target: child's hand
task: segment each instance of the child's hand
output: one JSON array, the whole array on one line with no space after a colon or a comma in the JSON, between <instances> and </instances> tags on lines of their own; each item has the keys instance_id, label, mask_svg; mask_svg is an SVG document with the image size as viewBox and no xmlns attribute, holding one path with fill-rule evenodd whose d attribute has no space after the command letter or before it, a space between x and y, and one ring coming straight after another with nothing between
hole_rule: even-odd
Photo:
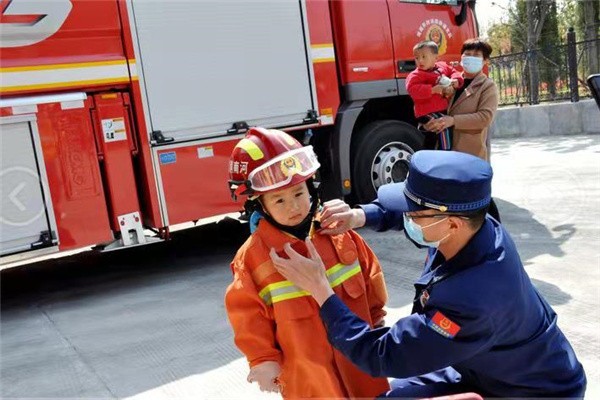
<instances>
[{"instance_id":1,"label":"child's hand","mask_svg":"<svg viewBox=\"0 0 600 400\"><path fill-rule=\"evenodd\" d=\"M442 95L443 93L444 86L440 85L435 85L437 86L433 86L432 89L431 93L433 94L437 94Z\"/></svg>"},{"instance_id":2,"label":"child's hand","mask_svg":"<svg viewBox=\"0 0 600 400\"><path fill-rule=\"evenodd\" d=\"M443 96L447 98L449 98L453 96L455 92L455 90L453 86L450 86L443 89Z\"/></svg>"},{"instance_id":3,"label":"child's hand","mask_svg":"<svg viewBox=\"0 0 600 400\"><path fill-rule=\"evenodd\" d=\"M451 85L452 84L452 80L448 77L443 75L438 78L437 83L438 84L444 87L447 87Z\"/></svg>"},{"instance_id":4,"label":"child's hand","mask_svg":"<svg viewBox=\"0 0 600 400\"><path fill-rule=\"evenodd\" d=\"M457 79L451 79L451 85L454 89L458 89L460 86L460 84Z\"/></svg>"},{"instance_id":5,"label":"child's hand","mask_svg":"<svg viewBox=\"0 0 600 400\"><path fill-rule=\"evenodd\" d=\"M281 369L278 363L273 361L266 361L251 368L247 378L248 383L257 382L261 391L279 393L281 389L277 379L281 372Z\"/></svg>"},{"instance_id":6,"label":"child's hand","mask_svg":"<svg viewBox=\"0 0 600 400\"><path fill-rule=\"evenodd\" d=\"M378 322L374 323L374 328L380 328L385 326L385 319L383 318L381 318Z\"/></svg>"}]
</instances>

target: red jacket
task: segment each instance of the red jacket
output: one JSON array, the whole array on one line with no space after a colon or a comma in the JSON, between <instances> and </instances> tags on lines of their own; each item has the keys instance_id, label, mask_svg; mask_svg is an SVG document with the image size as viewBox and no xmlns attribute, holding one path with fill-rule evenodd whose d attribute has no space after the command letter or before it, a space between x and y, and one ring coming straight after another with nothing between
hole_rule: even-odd
<instances>
[{"instance_id":1,"label":"red jacket","mask_svg":"<svg viewBox=\"0 0 600 400\"><path fill-rule=\"evenodd\" d=\"M444 62L437 62L432 70L428 71L422 70L417 68L409 74L406 80L406 87L408 92L414 103L414 113L417 118L435 112L446 112L449 104L449 100L443 96L438 94L431 94L432 87L436 85L439 77L443 75L453 79L457 79L461 87L464 82L462 73Z\"/></svg>"},{"instance_id":2,"label":"red jacket","mask_svg":"<svg viewBox=\"0 0 600 400\"><path fill-rule=\"evenodd\" d=\"M277 229L263 219L254 233L240 249L232 263L235 278L226 291L225 302L229 319L234 331L235 343L247 358L251 367L266 361L277 361L282 370L279 380L283 387L282 394L285 399L308 398L372 398L390 389L386 378L374 378L361 371L329 343L324 326L319 316L319 307L312 297L292 284L276 271L269 256L270 249L274 248L281 254L284 243L290 243L295 250L305 255L307 251L305 243ZM316 234L310 238L322 258L333 290L346 304L354 312L372 326L382 321L385 314L383 307L388 298L382 272L378 260L361 237L352 231L334 236Z\"/></svg>"}]
</instances>

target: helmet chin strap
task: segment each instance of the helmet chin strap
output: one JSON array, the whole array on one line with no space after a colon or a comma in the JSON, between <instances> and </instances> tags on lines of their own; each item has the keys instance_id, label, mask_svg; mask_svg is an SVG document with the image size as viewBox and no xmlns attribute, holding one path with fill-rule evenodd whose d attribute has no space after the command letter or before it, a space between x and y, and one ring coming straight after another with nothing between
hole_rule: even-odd
<instances>
[{"instance_id":1,"label":"helmet chin strap","mask_svg":"<svg viewBox=\"0 0 600 400\"><path fill-rule=\"evenodd\" d=\"M260 212L267 221L278 229L290 234L302 240L304 240L308 235L314 223L318 222L313 220L320 205L320 196L318 188L319 184L312 178L310 178L306 181L308 190L312 200L310 209L308 214L301 222L294 226L288 226L280 224L273 219L264 208L259 198L251 200L247 200L245 207L250 214L255 211Z\"/></svg>"}]
</instances>

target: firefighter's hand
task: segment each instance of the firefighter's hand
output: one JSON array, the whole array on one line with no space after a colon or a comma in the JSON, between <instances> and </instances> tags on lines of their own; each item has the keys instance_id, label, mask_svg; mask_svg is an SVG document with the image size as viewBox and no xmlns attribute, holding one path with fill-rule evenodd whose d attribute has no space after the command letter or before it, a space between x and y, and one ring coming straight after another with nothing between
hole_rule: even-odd
<instances>
[{"instance_id":1,"label":"firefighter's hand","mask_svg":"<svg viewBox=\"0 0 600 400\"><path fill-rule=\"evenodd\" d=\"M251 368L247 378L247 381L251 383L257 382L261 391L279 393L281 388L278 382L278 378L281 372L281 369L278 363L273 361L265 361Z\"/></svg>"},{"instance_id":2,"label":"firefighter's hand","mask_svg":"<svg viewBox=\"0 0 600 400\"><path fill-rule=\"evenodd\" d=\"M325 272L325 267L321 258L309 237L307 237L305 243L308 251L309 257L305 257L293 250L290 244L286 243L283 248L288 257L287 259L280 257L273 248L271 249L270 256L277 271L290 281L300 288L309 292L320 306L334 293L330 285Z\"/></svg>"},{"instance_id":3,"label":"firefighter's hand","mask_svg":"<svg viewBox=\"0 0 600 400\"><path fill-rule=\"evenodd\" d=\"M363 210L359 208L353 209L346 203L338 199L334 199L324 203L323 209L321 213L321 220L320 220L322 228L320 232L323 234L334 235L343 233L349 230L358 228L364 226L365 222L365 214Z\"/></svg>"}]
</instances>

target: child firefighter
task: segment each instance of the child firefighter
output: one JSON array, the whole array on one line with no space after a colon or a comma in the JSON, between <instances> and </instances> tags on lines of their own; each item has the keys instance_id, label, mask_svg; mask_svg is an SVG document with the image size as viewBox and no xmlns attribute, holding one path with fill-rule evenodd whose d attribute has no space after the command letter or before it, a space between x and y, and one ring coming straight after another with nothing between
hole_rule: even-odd
<instances>
[{"instance_id":1,"label":"child firefighter","mask_svg":"<svg viewBox=\"0 0 600 400\"><path fill-rule=\"evenodd\" d=\"M385 378L374 378L362 372L329 344L325 329L318 315L319 307L308 293L295 286L276 271L269 256L271 248L284 257L283 245L287 243L297 252L307 255L305 240L309 236L325 264L326 273L333 289L353 312L370 323L373 327L383 325L384 305L387 300L387 291L379 262L364 240L354 231L332 236L319 234L316 221L320 202L314 177L320 165L311 145L304 147L290 135L278 130L259 128L251 128L246 135L236 146L230 158L229 183L233 197L246 196L245 208L252 214L251 223L257 224L252 234L238 251L231 265L234 276L225 296L225 303L237 346L246 357L250 367L248 381L257 383L262 391L279 392L285 398L372 398L390 389Z\"/></svg>"}]
</instances>

